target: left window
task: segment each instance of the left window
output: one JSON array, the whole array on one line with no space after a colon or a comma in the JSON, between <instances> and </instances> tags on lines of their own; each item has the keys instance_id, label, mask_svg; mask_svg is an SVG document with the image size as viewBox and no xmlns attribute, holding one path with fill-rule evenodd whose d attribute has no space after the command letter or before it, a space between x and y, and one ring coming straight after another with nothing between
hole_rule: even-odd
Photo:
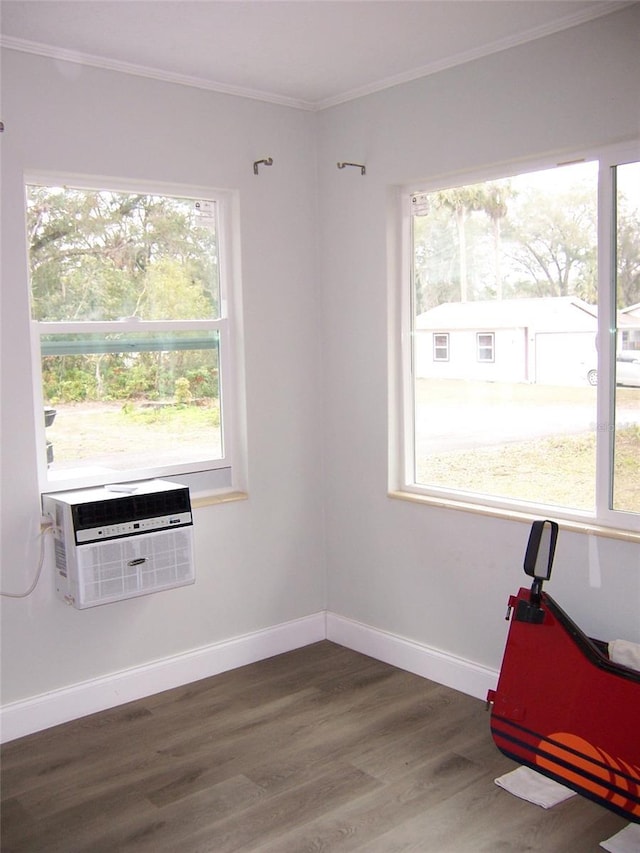
<instances>
[{"instance_id":1,"label":"left window","mask_svg":"<svg viewBox=\"0 0 640 853\"><path fill-rule=\"evenodd\" d=\"M235 323L234 275L230 267L231 202L228 196L207 193L205 197L99 186L91 187L34 179L26 183L26 196L35 396L40 438L38 444L42 488L53 490L175 474L198 476L212 489L234 487L234 420L238 391L233 362Z\"/></svg>"}]
</instances>

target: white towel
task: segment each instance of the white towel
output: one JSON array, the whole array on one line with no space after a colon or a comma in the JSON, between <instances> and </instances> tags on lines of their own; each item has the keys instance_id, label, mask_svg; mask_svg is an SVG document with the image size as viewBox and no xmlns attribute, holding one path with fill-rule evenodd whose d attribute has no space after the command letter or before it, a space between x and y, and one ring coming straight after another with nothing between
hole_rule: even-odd
<instances>
[{"instance_id":1,"label":"white towel","mask_svg":"<svg viewBox=\"0 0 640 853\"><path fill-rule=\"evenodd\" d=\"M629 825L613 836L606 841L600 842L600 846L611 853L638 853L640 850L640 824L629 824Z\"/></svg>"},{"instance_id":2,"label":"white towel","mask_svg":"<svg viewBox=\"0 0 640 853\"><path fill-rule=\"evenodd\" d=\"M574 791L553 780L546 777L527 767L523 766L496 779L495 783L516 796L547 809L575 795Z\"/></svg>"},{"instance_id":3,"label":"white towel","mask_svg":"<svg viewBox=\"0 0 640 853\"><path fill-rule=\"evenodd\" d=\"M640 645L626 640L616 639L608 644L609 656L612 661L640 671Z\"/></svg>"}]
</instances>

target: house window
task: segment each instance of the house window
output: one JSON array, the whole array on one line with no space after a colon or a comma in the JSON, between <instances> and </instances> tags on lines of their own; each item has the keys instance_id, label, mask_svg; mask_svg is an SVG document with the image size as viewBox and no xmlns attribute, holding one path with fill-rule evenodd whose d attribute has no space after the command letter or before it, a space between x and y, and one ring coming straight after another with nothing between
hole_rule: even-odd
<instances>
[{"instance_id":1,"label":"house window","mask_svg":"<svg viewBox=\"0 0 640 853\"><path fill-rule=\"evenodd\" d=\"M476 344L477 360L480 362L494 362L494 333L477 333L476 340Z\"/></svg>"},{"instance_id":2,"label":"house window","mask_svg":"<svg viewBox=\"0 0 640 853\"><path fill-rule=\"evenodd\" d=\"M400 301L402 322L396 342L403 375L398 421L401 451L390 449L392 488L479 505L592 521L611 527L640 530L640 376L640 362L632 351L640 333L640 167L635 146L609 150L590 160L502 176L452 187L413 188L406 194L405 243L410 274ZM444 328L454 330L456 354L444 376L437 368ZM433 359L424 351L433 337Z\"/></svg>"},{"instance_id":3,"label":"house window","mask_svg":"<svg viewBox=\"0 0 640 853\"><path fill-rule=\"evenodd\" d=\"M32 328L35 351L41 489L59 489L178 474L191 486L203 490L237 487L236 461L239 449L234 430L240 395L233 357L239 333L234 310L237 298L229 251L232 224L229 196L208 193L203 197L100 185L89 187L68 182L31 179L26 186Z\"/></svg>"},{"instance_id":4,"label":"house window","mask_svg":"<svg viewBox=\"0 0 640 853\"><path fill-rule=\"evenodd\" d=\"M433 355L434 361L449 361L449 333L443 333L441 334L434 334L433 339Z\"/></svg>"}]
</instances>

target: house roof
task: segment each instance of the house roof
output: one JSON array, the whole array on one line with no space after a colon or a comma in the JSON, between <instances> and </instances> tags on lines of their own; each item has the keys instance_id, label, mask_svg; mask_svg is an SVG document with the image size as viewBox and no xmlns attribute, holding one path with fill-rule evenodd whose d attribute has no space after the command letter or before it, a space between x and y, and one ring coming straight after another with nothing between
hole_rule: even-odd
<instances>
[{"instance_id":1,"label":"house roof","mask_svg":"<svg viewBox=\"0 0 640 853\"><path fill-rule=\"evenodd\" d=\"M521 328L529 327L538 330L556 331L595 330L597 323L597 308L576 297L548 297L544 298L526 298L468 302L444 303L419 315L416 320L416 330L443 330Z\"/></svg>"}]
</instances>

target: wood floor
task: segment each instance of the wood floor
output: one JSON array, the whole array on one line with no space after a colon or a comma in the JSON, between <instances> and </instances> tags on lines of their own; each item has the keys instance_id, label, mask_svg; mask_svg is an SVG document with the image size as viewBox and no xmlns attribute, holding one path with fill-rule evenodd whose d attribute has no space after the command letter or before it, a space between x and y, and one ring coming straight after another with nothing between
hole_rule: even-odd
<instances>
[{"instance_id":1,"label":"wood floor","mask_svg":"<svg viewBox=\"0 0 640 853\"><path fill-rule=\"evenodd\" d=\"M548 811L522 801L495 786L493 778L517 766L497 752L489 734L489 717L482 702L328 642L323 642L14 741L2 749L2 853L152 852L191 853L340 851L446 853L525 853L601 853L600 843L627 824L623 819L578 796Z\"/></svg>"}]
</instances>

